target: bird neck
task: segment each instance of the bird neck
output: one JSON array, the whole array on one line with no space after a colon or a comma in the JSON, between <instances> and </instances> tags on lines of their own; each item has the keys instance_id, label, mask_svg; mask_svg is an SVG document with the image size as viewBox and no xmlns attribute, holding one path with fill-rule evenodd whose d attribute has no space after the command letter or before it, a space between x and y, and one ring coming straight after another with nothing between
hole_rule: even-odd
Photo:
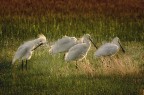
<instances>
[{"instance_id":1,"label":"bird neck","mask_svg":"<svg viewBox=\"0 0 144 95\"><path fill-rule=\"evenodd\" d=\"M39 42L39 39L36 39L34 40L33 41L35 45Z\"/></svg>"},{"instance_id":2,"label":"bird neck","mask_svg":"<svg viewBox=\"0 0 144 95\"><path fill-rule=\"evenodd\" d=\"M112 41L112 43L116 45L120 48L120 46L118 42L119 41Z\"/></svg>"},{"instance_id":3,"label":"bird neck","mask_svg":"<svg viewBox=\"0 0 144 95\"><path fill-rule=\"evenodd\" d=\"M87 39L83 39L83 42L87 44L88 48L89 47L91 46L91 42Z\"/></svg>"}]
</instances>

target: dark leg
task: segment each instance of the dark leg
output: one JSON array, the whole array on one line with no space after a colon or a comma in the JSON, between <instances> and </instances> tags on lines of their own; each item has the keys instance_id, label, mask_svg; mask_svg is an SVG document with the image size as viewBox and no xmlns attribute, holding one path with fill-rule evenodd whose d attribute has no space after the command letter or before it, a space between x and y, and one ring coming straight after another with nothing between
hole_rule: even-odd
<instances>
[{"instance_id":1,"label":"dark leg","mask_svg":"<svg viewBox=\"0 0 144 95\"><path fill-rule=\"evenodd\" d=\"M119 59L118 53L116 56L117 59Z\"/></svg>"},{"instance_id":2,"label":"dark leg","mask_svg":"<svg viewBox=\"0 0 144 95\"><path fill-rule=\"evenodd\" d=\"M78 69L77 60L76 62L76 69Z\"/></svg>"},{"instance_id":3,"label":"dark leg","mask_svg":"<svg viewBox=\"0 0 144 95\"><path fill-rule=\"evenodd\" d=\"M82 58L82 63L86 63L87 65L87 60L85 56L83 60Z\"/></svg>"},{"instance_id":4,"label":"dark leg","mask_svg":"<svg viewBox=\"0 0 144 95\"><path fill-rule=\"evenodd\" d=\"M24 67L24 63L22 59L22 71Z\"/></svg>"},{"instance_id":5,"label":"dark leg","mask_svg":"<svg viewBox=\"0 0 144 95\"><path fill-rule=\"evenodd\" d=\"M26 69L27 71L27 66L28 60L26 60Z\"/></svg>"},{"instance_id":6,"label":"dark leg","mask_svg":"<svg viewBox=\"0 0 144 95\"><path fill-rule=\"evenodd\" d=\"M110 61L114 63L115 63L112 57L109 57Z\"/></svg>"}]
</instances>

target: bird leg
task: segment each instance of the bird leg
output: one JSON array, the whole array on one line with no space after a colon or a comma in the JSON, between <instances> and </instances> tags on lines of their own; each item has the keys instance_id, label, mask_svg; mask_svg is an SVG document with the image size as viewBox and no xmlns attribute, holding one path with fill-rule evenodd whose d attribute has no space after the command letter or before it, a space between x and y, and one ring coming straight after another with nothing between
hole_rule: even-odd
<instances>
[{"instance_id":1,"label":"bird leg","mask_svg":"<svg viewBox=\"0 0 144 95\"><path fill-rule=\"evenodd\" d=\"M115 66L117 62L115 61L113 57L110 56L109 58L111 62L111 65L114 67Z\"/></svg>"},{"instance_id":2,"label":"bird leg","mask_svg":"<svg viewBox=\"0 0 144 95\"><path fill-rule=\"evenodd\" d=\"M116 58L119 59L119 57L120 56L116 55Z\"/></svg>"},{"instance_id":3,"label":"bird leg","mask_svg":"<svg viewBox=\"0 0 144 95\"><path fill-rule=\"evenodd\" d=\"M26 60L26 69L27 71L27 66L28 60Z\"/></svg>"},{"instance_id":4,"label":"bird leg","mask_svg":"<svg viewBox=\"0 0 144 95\"><path fill-rule=\"evenodd\" d=\"M110 61L109 59L109 64L113 62L114 63L115 63L112 57L111 56L109 57Z\"/></svg>"},{"instance_id":5,"label":"bird leg","mask_svg":"<svg viewBox=\"0 0 144 95\"><path fill-rule=\"evenodd\" d=\"M108 64L109 62L108 66L109 64L108 68L110 65L110 69L112 67L113 63L115 63L113 58L110 56L109 56L108 60L109 58L109 60Z\"/></svg>"},{"instance_id":6,"label":"bird leg","mask_svg":"<svg viewBox=\"0 0 144 95\"><path fill-rule=\"evenodd\" d=\"M22 63L21 67L22 65L22 71L24 67L24 63L22 59Z\"/></svg>"},{"instance_id":7,"label":"bird leg","mask_svg":"<svg viewBox=\"0 0 144 95\"><path fill-rule=\"evenodd\" d=\"M76 62L76 69L78 69L77 60Z\"/></svg>"},{"instance_id":8,"label":"bird leg","mask_svg":"<svg viewBox=\"0 0 144 95\"><path fill-rule=\"evenodd\" d=\"M82 59L82 62L85 62L87 65L87 60L85 56L83 61Z\"/></svg>"}]
</instances>

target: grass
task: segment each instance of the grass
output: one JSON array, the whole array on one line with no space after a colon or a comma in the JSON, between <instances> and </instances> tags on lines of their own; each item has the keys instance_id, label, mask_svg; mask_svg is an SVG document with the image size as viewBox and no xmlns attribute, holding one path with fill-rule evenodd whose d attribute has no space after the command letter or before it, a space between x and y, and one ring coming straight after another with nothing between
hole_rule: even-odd
<instances>
[{"instance_id":1,"label":"grass","mask_svg":"<svg viewBox=\"0 0 144 95\"><path fill-rule=\"evenodd\" d=\"M73 0L43 0L39 1L33 0L11 0L7 1L5 0L1 0L0 13L0 80L0 95L46 95L44 94L61 95L65 94L68 95L70 94L79 95L143 95L144 93L144 59L144 48L143 44L144 38L144 26L143 1L141 0L119 0L115 2L114 0L78 0L78 2ZM45 46L38 48L34 53L32 57L28 62L28 70L22 71L20 62L18 62L12 66L11 63L12 58L19 45L25 41L38 37L36 36L41 33L42 33L46 36L49 43L53 42L65 35L71 36L80 37L85 33L89 33L92 37L97 46L101 46L105 42L111 41L114 37L118 36L127 51L124 55L121 51L116 55L110 59L108 57L104 59L102 58L94 59L92 54L96 51L94 47L91 48L87 56L87 59L82 62L78 62L78 71L75 67L75 62L66 63L63 59L63 54L59 54L55 56L53 56L48 53L49 47Z\"/></svg>"},{"instance_id":2,"label":"grass","mask_svg":"<svg viewBox=\"0 0 144 95\"><path fill-rule=\"evenodd\" d=\"M39 94L87 94L110 94L125 95L129 94L138 95L143 93L144 86L143 71L143 62L144 53L143 40L143 20L137 20L135 21L130 19L124 20L110 19L112 18L106 19L100 18L96 19L90 18L81 18L61 17L41 18L41 21L37 18L25 18L10 17L6 18L3 18L1 24L1 39L0 70L0 94L14 94L12 95L19 94ZM103 59L93 59L93 54L95 49L92 47L87 57L87 60L83 62L79 62L79 70L76 70L75 67L74 62L66 63L63 59L63 54L55 56L54 57L48 53L49 47L44 46L38 49L34 54L29 62L27 71L21 71L18 62L13 66L10 64L14 53L17 49L20 44L29 39L35 38L39 33L43 33L47 38L48 42L52 42L65 35L80 37L83 35L83 31L91 34L93 39L95 43L99 46L105 41L110 41L113 37L118 36L121 40L127 52L124 54L120 51L118 55L117 55L111 60L108 58L102 62Z\"/></svg>"},{"instance_id":3,"label":"grass","mask_svg":"<svg viewBox=\"0 0 144 95\"><path fill-rule=\"evenodd\" d=\"M53 56L48 53L48 48L50 47L44 46L35 51L28 65L28 70L26 70L22 71L19 62L16 63L13 67L10 65L10 61L6 61L4 60L3 59L4 63L1 63L1 72L0 81L1 83L0 88L1 86L0 94L13 94L11 95L20 94L24 95L26 94L30 95L37 94L61 94L86 94L97 95L101 94L112 95L116 94L119 95L127 95L125 94L139 95L143 93L144 82L143 77L143 68L141 65L143 64L143 60L141 60L140 56L142 57L144 53L140 52L142 51L140 50L144 48L141 43L136 43L132 42L127 45L126 50L127 50L126 54L124 54L120 51L118 55L112 59L115 61L109 61L109 58L103 62L109 66L105 66L102 62L101 59L93 59L92 57L95 50L93 46L91 50L90 50L86 61L82 62L79 62L79 66L78 64L79 69L77 70L75 67L75 62L66 63L63 59L63 54ZM137 55L131 49L137 49ZM112 66L112 68L108 67ZM133 48L129 48L132 47L133 45Z\"/></svg>"},{"instance_id":4,"label":"grass","mask_svg":"<svg viewBox=\"0 0 144 95\"><path fill-rule=\"evenodd\" d=\"M0 65L1 69L0 84L1 82L0 89L1 87L0 94L30 94L28 95L35 94L99 94L116 94L121 95L132 94L137 95L142 93L144 87L143 72L143 49L144 51L143 42L143 26L142 28L143 22L139 20L135 21L128 19L129 20L106 19L98 18L100 19L86 18L70 18L62 17L61 19L57 17L53 17L48 19L44 17L41 21L36 18L25 18L9 17L7 18L3 18L1 25L1 44ZM63 58L63 54L55 56L54 57L48 53L49 47L44 46L38 49L34 54L29 62L28 66L28 70L22 71L20 69L20 63L13 66L10 64L14 53L20 44L29 39L35 38L41 31L47 38L48 42L52 42L56 40L64 35L74 36L79 37L83 35L83 31L91 34L95 42L99 47L103 41L110 41L113 37L118 36L121 40L127 52L124 54L120 51L118 55L117 55L111 60L108 58L102 62L103 59L93 59L93 52L96 50L92 47L87 57L87 60L83 62L79 62L79 70L76 70L75 67L74 62L68 63L64 62Z\"/></svg>"},{"instance_id":5,"label":"grass","mask_svg":"<svg viewBox=\"0 0 144 95\"><path fill-rule=\"evenodd\" d=\"M123 19L102 18L91 18L83 17L79 18L79 17L74 18L68 17L53 17L45 18L47 17L39 18L32 18L14 17L8 17L4 18L1 18L1 26L0 24L1 29L0 38L1 36L1 41L2 45L9 45L8 42L10 39L12 45L15 44L15 38L19 42L25 41L25 40L36 37L39 33L42 33L46 35L49 41L54 40L55 40L65 35L80 37L82 35L83 35L82 31L85 31L85 33L89 33L94 36L93 37L96 42L99 42L105 40L109 40L116 36L118 36L123 41L143 41L144 39L144 35L143 30L144 32L143 24L144 24L143 20Z\"/></svg>"}]
</instances>

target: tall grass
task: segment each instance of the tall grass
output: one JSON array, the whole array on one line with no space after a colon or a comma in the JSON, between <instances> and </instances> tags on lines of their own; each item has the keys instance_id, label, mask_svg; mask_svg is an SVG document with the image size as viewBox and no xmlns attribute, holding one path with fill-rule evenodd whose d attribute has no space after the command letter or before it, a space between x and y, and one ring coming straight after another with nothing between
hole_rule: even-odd
<instances>
[{"instance_id":1,"label":"tall grass","mask_svg":"<svg viewBox=\"0 0 144 95\"><path fill-rule=\"evenodd\" d=\"M58 39L59 37L59 35L66 35L79 36L83 35L83 30L84 32L92 34L96 41L108 40L116 36L120 37L123 41L143 41L144 39L144 35L143 30L144 32L143 24L144 24L143 20L121 19L101 18L91 18L83 17L79 18L71 17L73 18L63 17L51 17L33 18L13 17L8 17L6 18L1 18L1 41L4 42L2 38L11 39L16 39L22 40L30 38L31 36L34 37L38 34L40 33L44 33L50 40Z\"/></svg>"},{"instance_id":2,"label":"tall grass","mask_svg":"<svg viewBox=\"0 0 144 95\"><path fill-rule=\"evenodd\" d=\"M14 95L18 94L29 95L35 95L56 94L61 95L66 94L75 94L79 95L83 94L94 95L142 95L144 94L144 78L143 80L144 72L144 48L143 44L144 38L144 20L143 1L141 0L93 0L40 0L42 1L35 0L1 0L0 13L0 51L1 49L0 57L0 95ZM78 62L78 69L75 68L75 62L66 63L63 58L63 54L53 56L48 53L49 48L48 46L44 46L40 48L35 51L32 57L28 62L28 70L21 71L21 62L17 61L15 65L12 66L11 63L12 58L19 45L20 45L25 41L33 39L37 37L41 32L46 36L49 43L53 42L65 35L71 36L80 37L85 33L90 33L95 43L99 46L104 42L108 42L116 36L118 36L126 49L126 53L124 55L120 50L118 54L111 58L107 57L107 58L94 59L92 54L96 51L93 46L90 50L87 56L87 59L82 61Z\"/></svg>"},{"instance_id":3,"label":"tall grass","mask_svg":"<svg viewBox=\"0 0 144 95\"><path fill-rule=\"evenodd\" d=\"M108 57L107 59L103 61L100 59L94 59L93 56L93 52L95 51L94 47L92 47L88 54L87 59L83 61L78 62L78 69L75 68L75 62L66 63L63 59L63 54L53 56L48 53L49 47L45 46L42 47L36 50L33 55L31 60L29 61L28 62L28 70L21 71L21 62L17 62L12 68L10 64L9 66L9 60L8 62L4 61L6 63L1 63L1 77L0 75L1 88L0 93L3 94L110 94L108 95L115 94L130 94L137 95L142 94L143 86L143 70L141 64L143 64L143 62L139 56L143 56L144 53L140 52L143 47L141 43L130 43L127 47L127 52L128 53L124 54L120 51L118 55L118 57L113 57L111 61ZM135 51L131 51L134 49L138 49L137 54L136 56ZM133 46L135 47L131 48L129 48ZM138 46L139 48L136 47Z\"/></svg>"}]
</instances>

